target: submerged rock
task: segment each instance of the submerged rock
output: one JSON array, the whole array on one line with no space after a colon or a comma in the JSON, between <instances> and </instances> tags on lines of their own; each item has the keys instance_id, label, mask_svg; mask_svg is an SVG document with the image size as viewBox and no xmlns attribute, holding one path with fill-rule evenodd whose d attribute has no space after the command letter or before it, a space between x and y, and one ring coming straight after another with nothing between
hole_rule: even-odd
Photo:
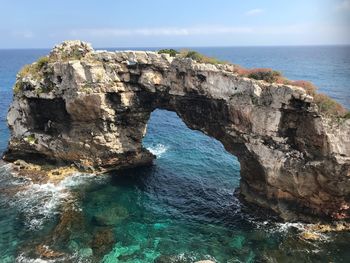
<instances>
[{"instance_id":1,"label":"submerged rock","mask_svg":"<svg viewBox=\"0 0 350 263\"><path fill-rule=\"evenodd\" d=\"M350 223L344 222L338 222L334 224L314 224L307 227L307 230L316 231L320 233L335 232L346 231L350 231Z\"/></svg>"},{"instance_id":2,"label":"submerged rock","mask_svg":"<svg viewBox=\"0 0 350 263\"><path fill-rule=\"evenodd\" d=\"M38 245L36 248L36 253L41 257L39 258L48 259L56 259L64 256L64 253L59 252L52 249L45 245Z\"/></svg>"},{"instance_id":3,"label":"submerged rock","mask_svg":"<svg viewBox=\"0 0 350 263\"><path fill-rule=\"evenodd\" d=\"M240 235L236 235L238 236L235 236L229 244L230 247L234 248L239 250L243 248L245 241L245 237Z\"/></svg>"},{"instance_id":4,"label":"submerged rock","mask_svg":"<svg viewBox=\"0 0 350 263\"><path fill-rule=\"evenodd\" d=\"M75 207L72 202L65 204L61 212L58 223L55 227L50 238L55 242L70 244L68 242L73 239L77 235L84 233L85 225L85 219L83 214L80 209Z\"/></svg>"},{"instance_id":5,"label":"submerged rock","mask_svg":"<svg viewBox=\"0 0 350 263\"><path fill-rule=\"evenodd\" d=\"M128 210L123 207L119 206L115 206L111 208L107 208L96 213L93 217L93 219L94 223L100 226L111 226L115 225L120 222L124 219L128 217Z\"/></svg>"},{"instance_id":6,"label":"submerged rock","mask_svg":"<svg viewBox=\"0 0 350 263\"><path fill-rule=\"evenodd\" d=\"M93 250L90 248L83 248L79 249L79 255L84 258L88 258L93 256Z\"/></svg>"},{"instance_id":7,"label":"submerged rock","mask_svg":"<svg viewBox=\"0 0 350 263\"><path fill-rule=\"evenodd\" d=\"M320 234L316 232L305 231L303 232L298 236L301 238L307 240L313 240L313 241L322 239L322 235L320 235Z\"/></svg>"},{"instance_id":8,"label":"submerged rock","mask_svg":"<svg viewBox=\"0 0 350 263\"><path fill-rule=\"evenodd\" d=\"M11 132L9 147L4 157L8 161L23 159L27 161L36 160L69 163L88 171L104 171L150 164L155 156L141 146L151 112L157 108L175 111L190 128L199 130L223 143L226 150L238 157L241 169L240 193L246 201L274 210L283 218L289 220L324 218L336 220L350 218L350 119L332 119L321 114L313 100L302 88L283 84L274 84L242 77L229 71L227 67L198 63L191 59L141 51L125 51L117 52L95 51L87 44L80 41L72 41L56 46L49 55L18 73L14 97L8 115L8 122Z\"/></svg>"},{"instance_id":9,"label":"submerged rock","mask_svg":"<svg viewBox=\"0 0 350 263\"><path fill-rule=\"evenodd\" d=\"M113 247L115 243L115 237L112 229L110 228L104 228L102 229L98 229L93 236L92 243L91 241L91 246L95 255L98 256L102 256L109 252Z\"/></svg>"}]
</instances>

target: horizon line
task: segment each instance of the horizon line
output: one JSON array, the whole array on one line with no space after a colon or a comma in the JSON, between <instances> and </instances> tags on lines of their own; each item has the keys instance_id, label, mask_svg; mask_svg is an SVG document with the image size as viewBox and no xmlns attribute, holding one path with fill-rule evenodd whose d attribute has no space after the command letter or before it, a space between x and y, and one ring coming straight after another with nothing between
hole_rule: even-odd
<instances>
[{"instance_id":1,"label":"horizon line","mask_svg":"<svg viewBox=\"0 0 350 263\"><path fill-rule=\"evenodd\" d=\"M215 45L209 46L211 45L205 46L141 46L135 47L131 46L101 47L93 47L94 50L115 49L145 49L150 48L150 49L179 48L239 48L262 47L327 47L344 46L342 47L350 46L350 42L346 44L298 44L294 45L292 44L270 45ZM3 47L5 48L0 47L0 50L48 50L52 49L55 45L51 46L53 47L25 47L11 48ZM61 43L65 41L60 42Z\"/></svg>"}]
</instances>

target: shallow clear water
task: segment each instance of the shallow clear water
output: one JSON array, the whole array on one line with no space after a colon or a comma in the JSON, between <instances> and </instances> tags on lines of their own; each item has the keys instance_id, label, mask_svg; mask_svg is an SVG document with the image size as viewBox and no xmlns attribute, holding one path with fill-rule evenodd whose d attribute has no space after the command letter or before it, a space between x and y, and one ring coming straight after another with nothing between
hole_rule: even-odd
<instances>
[{"instance_id":1,"label":"shallow clear water","mask_svg":"<svg viewBox=\"0 0 350 263\"><path fill-rule=\"evenodd\" d=\"M239 164L236 158L225 152L221 144L199 132L188 129L174 112L155 110L150 119L144 145L157 156L154 166L100 176L78 174L66 179L57 185L49 184L39 185L14 178L5 164L0 167L0 262L39 262L37 251L41 244L49 244L50 248L64 252L63 262L84 262L98 261L107 262L191 262L202 259L212 259L218 262L350 262L350 253L348 246L350 233L336 233L324 235L320 241L309 242L299 239L298 233L304 226L300 224L285 224L267 221L262 217L258 217L256 208L242 207L234 193L239 183ZM349 107L349 86L350 74L345 75L350 65L349 48L343 49L325 47L318 54L317 49L303 48L302 52L297 48L251 48L208 48L199 51L248 66L271 67L283 70L288 77L296 79L306 78L322 85L322 89ZM47 50L29 50L25 51L0 51L0 151L5 149L8 137L8 131L5 124L6 111L11 99L11 89L17 70L24 64L35 60L39 55L47 54ZM329 69L337 69L340 75L327 72L327 62ZM303 61L299 65L295 60ZM326 83L335 83L332 87Z\"/></svg>"}]
</instances>

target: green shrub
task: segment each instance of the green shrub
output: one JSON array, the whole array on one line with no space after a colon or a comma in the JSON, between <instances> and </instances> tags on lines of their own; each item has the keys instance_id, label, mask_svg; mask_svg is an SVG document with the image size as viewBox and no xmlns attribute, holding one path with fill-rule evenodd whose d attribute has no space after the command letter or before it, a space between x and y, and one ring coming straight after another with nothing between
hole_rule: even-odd
<instances>
[{"instance_id":1,"label":"green shrub","mask_svg":"<svg viewBox=\"0 0 350 263\"><path fill-rule=\"evenodd\" d=\"M29 74L32 74L33 68L32 70L32 65L28 64L29 65L24 65L20 70L18 74L21 78L22 78Z\"/></svg>"},{"instance_id":2,"label":"green shrub","mask_svg":"<svg viewBox=\"0 0 350 263\"><path fill-rule=\"evenodd\" d=\"M203 59L203 55L198 52L190 50L185 54L186 59L187 58L190 58L199 62L201 62Z\"/></svg>"},{"instance_id":3,"label":"green shrub","mask_svg":"<svg viewBox=\"0 0 350 263\"><path fill-rule=\"evenodd\" d=\"M346 115L343 116L344 119L350 119L350 111L346 111L348 112L344 114Z\"/></svg>"},{"instance_id":4,"label":"green shrub","mask_svg":"<svg viewBox=\"0 0 350 263\"><path fill-rule=\"evenodd\" d=\"M49 62L49 57L45 56L44 57L40 57L35 63L31 64L24 65L18 73L19 79L17 79L16 83L13 89L14 93L16 94L22 89L23 85L21 79L25 77L26 76L30 76L34 79L38 80L42 78L44 73L48 74L54 69L49 69L46 67ZM45 88L39 90L40 93L45 92L49 92L50 90L49 90ZM46 68L44 71L42 70L45 66Z\"/></svg>"},{"instance_id":5,"label":"green shrub","mask_svg":"<svg viewBox=\"0 0 350 263\"><path fill-rule=\"evenodd\" d=\"M326 95L321 93L319 94L315 94L314 97L314 101L318 107L320 112L328 116L332 116L345 118L349 118L349 111L348 111L340 104Z\"/></svg>"},{"instance_id":6,"label":"green shrub","mask_svg":"<svg viewBox=\"0 0 350 263\"><path fill-rule=\"evenodd\" d=\"M22 89L22 85L23 86L21 81L19 80L17 80L13 88L13 90L14 94L18 94Z\"/></svg>"},{"instance_id":7,"label":"green shrub","mask_svg":"<svg viewBox=\"0 0 350 263\"><path fill-rule=\"evenodd\" d=\"M84 51L76 48L70 50L66 50L62 47L60 47L59 50L59 52L54 54L50 54L49 60L58 60L66 62L72 60L79 60L83 58L85 54Z\"/></svg>"},{"instance_id":8,"label":"green shrub","mask_svg":"<svg viewBox=\"0 0 350 263\"><path fill-rule=\"evenodd\" d=\"M24 76L31 75L35 78L39 78L40 76L40 71L43 67L47 65L49 61L49 58L47 57L40 57L35 63L26 65L22 67L18 74L22 79Z\"/></svg>"},{"instance_id":9,"label":"green shrub","mask_svg":"<svg viewBox=\"0 0 350 263\"><path fill-rule=\"evenodd\" d=\"M258 80L263 80L270 83L277 82L277 80L283 75L279 72L274 70L261 68L256 69L250 70L247 76L249 78L255 79Z\"/></svg>"},{"instance_id":10,"label":"green shrub","mask_svg":"<svg viewBox=\"0 0 350 263\"><path fill-rule=\"evenodd\" d=\"M61 58L63 61L76 60L80 60L84 55L80 50L76 49L75 49L70 52L63 52L61 56Z\"/></svg>"},{"instance_id":11,"label":"green shrub","mask_svg":"<svg viewBox=\"0 0 350 263\"><path fill-rule=\"evenodd\" d=\"M224 64L228 62L221 61L215 58L206 56L196 51L190 50L183 50L180 52L180 56L186 58L190 58L200 63L205 63L217 65L215 64Z\"/></svg>"},{"instance_id":12,"label":"green shrub","mask_svg":"<svg viewBox=\"0 0 350 263\"><path fill-rule=\"evenodd\" d=\"M30 144L34 144L37 143L37 139L36 139L34 134L31 134L27 136L23 139Z\"/></svg>"},{"instance_id":13,"label":"green shrub","mask_svg":"<svg viewBox=\"0 0 350 263\"><path fill-rule=\"evenodd\" d=\"M45 56L41 57L36 61L36 67L39 71L41 69L48 64L49 60L49 57Z\"/></svg>"},{"instance_id":14,"label":"green shrub","mask_svg":"<svg viewBox=\"0 0 350 263\"><path fill-rule=\"evenodd\" d=\"M162 49L158 51L158 54L168 54L172 57L174 57L178 54L180 53L176 50L174 49Z\"/></svg>"}]
</instances>

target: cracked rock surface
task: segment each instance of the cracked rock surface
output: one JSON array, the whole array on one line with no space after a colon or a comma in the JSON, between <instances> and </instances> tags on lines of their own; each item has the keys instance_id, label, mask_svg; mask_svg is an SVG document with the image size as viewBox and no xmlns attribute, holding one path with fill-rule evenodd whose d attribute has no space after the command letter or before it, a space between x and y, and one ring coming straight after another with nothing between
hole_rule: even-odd
<instances>
[{"instance_id":1,"label":"cracked rock surface","mask_svg":"<svg viewBox=\"0 0 350 263\"><path fill-rule=\"evenodd\" d=\"M283 218L289 220L316 218L325 218L334 220L350 218L350 120L333 120L321 115L311 97L300 87L268 83L238 76L234 74L228 65L215 65L198 63L188 58L173 57L153 52L133 51L110 52L93 50L90 45L80 41L67 41L53 48L45 62L31 65L31 69L17 76L15 96L8 113L8 123L12 134L8 149L4 156L4 160L48 161L72 163L85 170L102 171L150 164L154 158L151 153L142 147L142 141L151 112L157 108L175 111L190 129L199 130L223 143L227 151L238 157L241 165L240 193L246 201L274 210Z\"/></svg>"}]
</instances>

